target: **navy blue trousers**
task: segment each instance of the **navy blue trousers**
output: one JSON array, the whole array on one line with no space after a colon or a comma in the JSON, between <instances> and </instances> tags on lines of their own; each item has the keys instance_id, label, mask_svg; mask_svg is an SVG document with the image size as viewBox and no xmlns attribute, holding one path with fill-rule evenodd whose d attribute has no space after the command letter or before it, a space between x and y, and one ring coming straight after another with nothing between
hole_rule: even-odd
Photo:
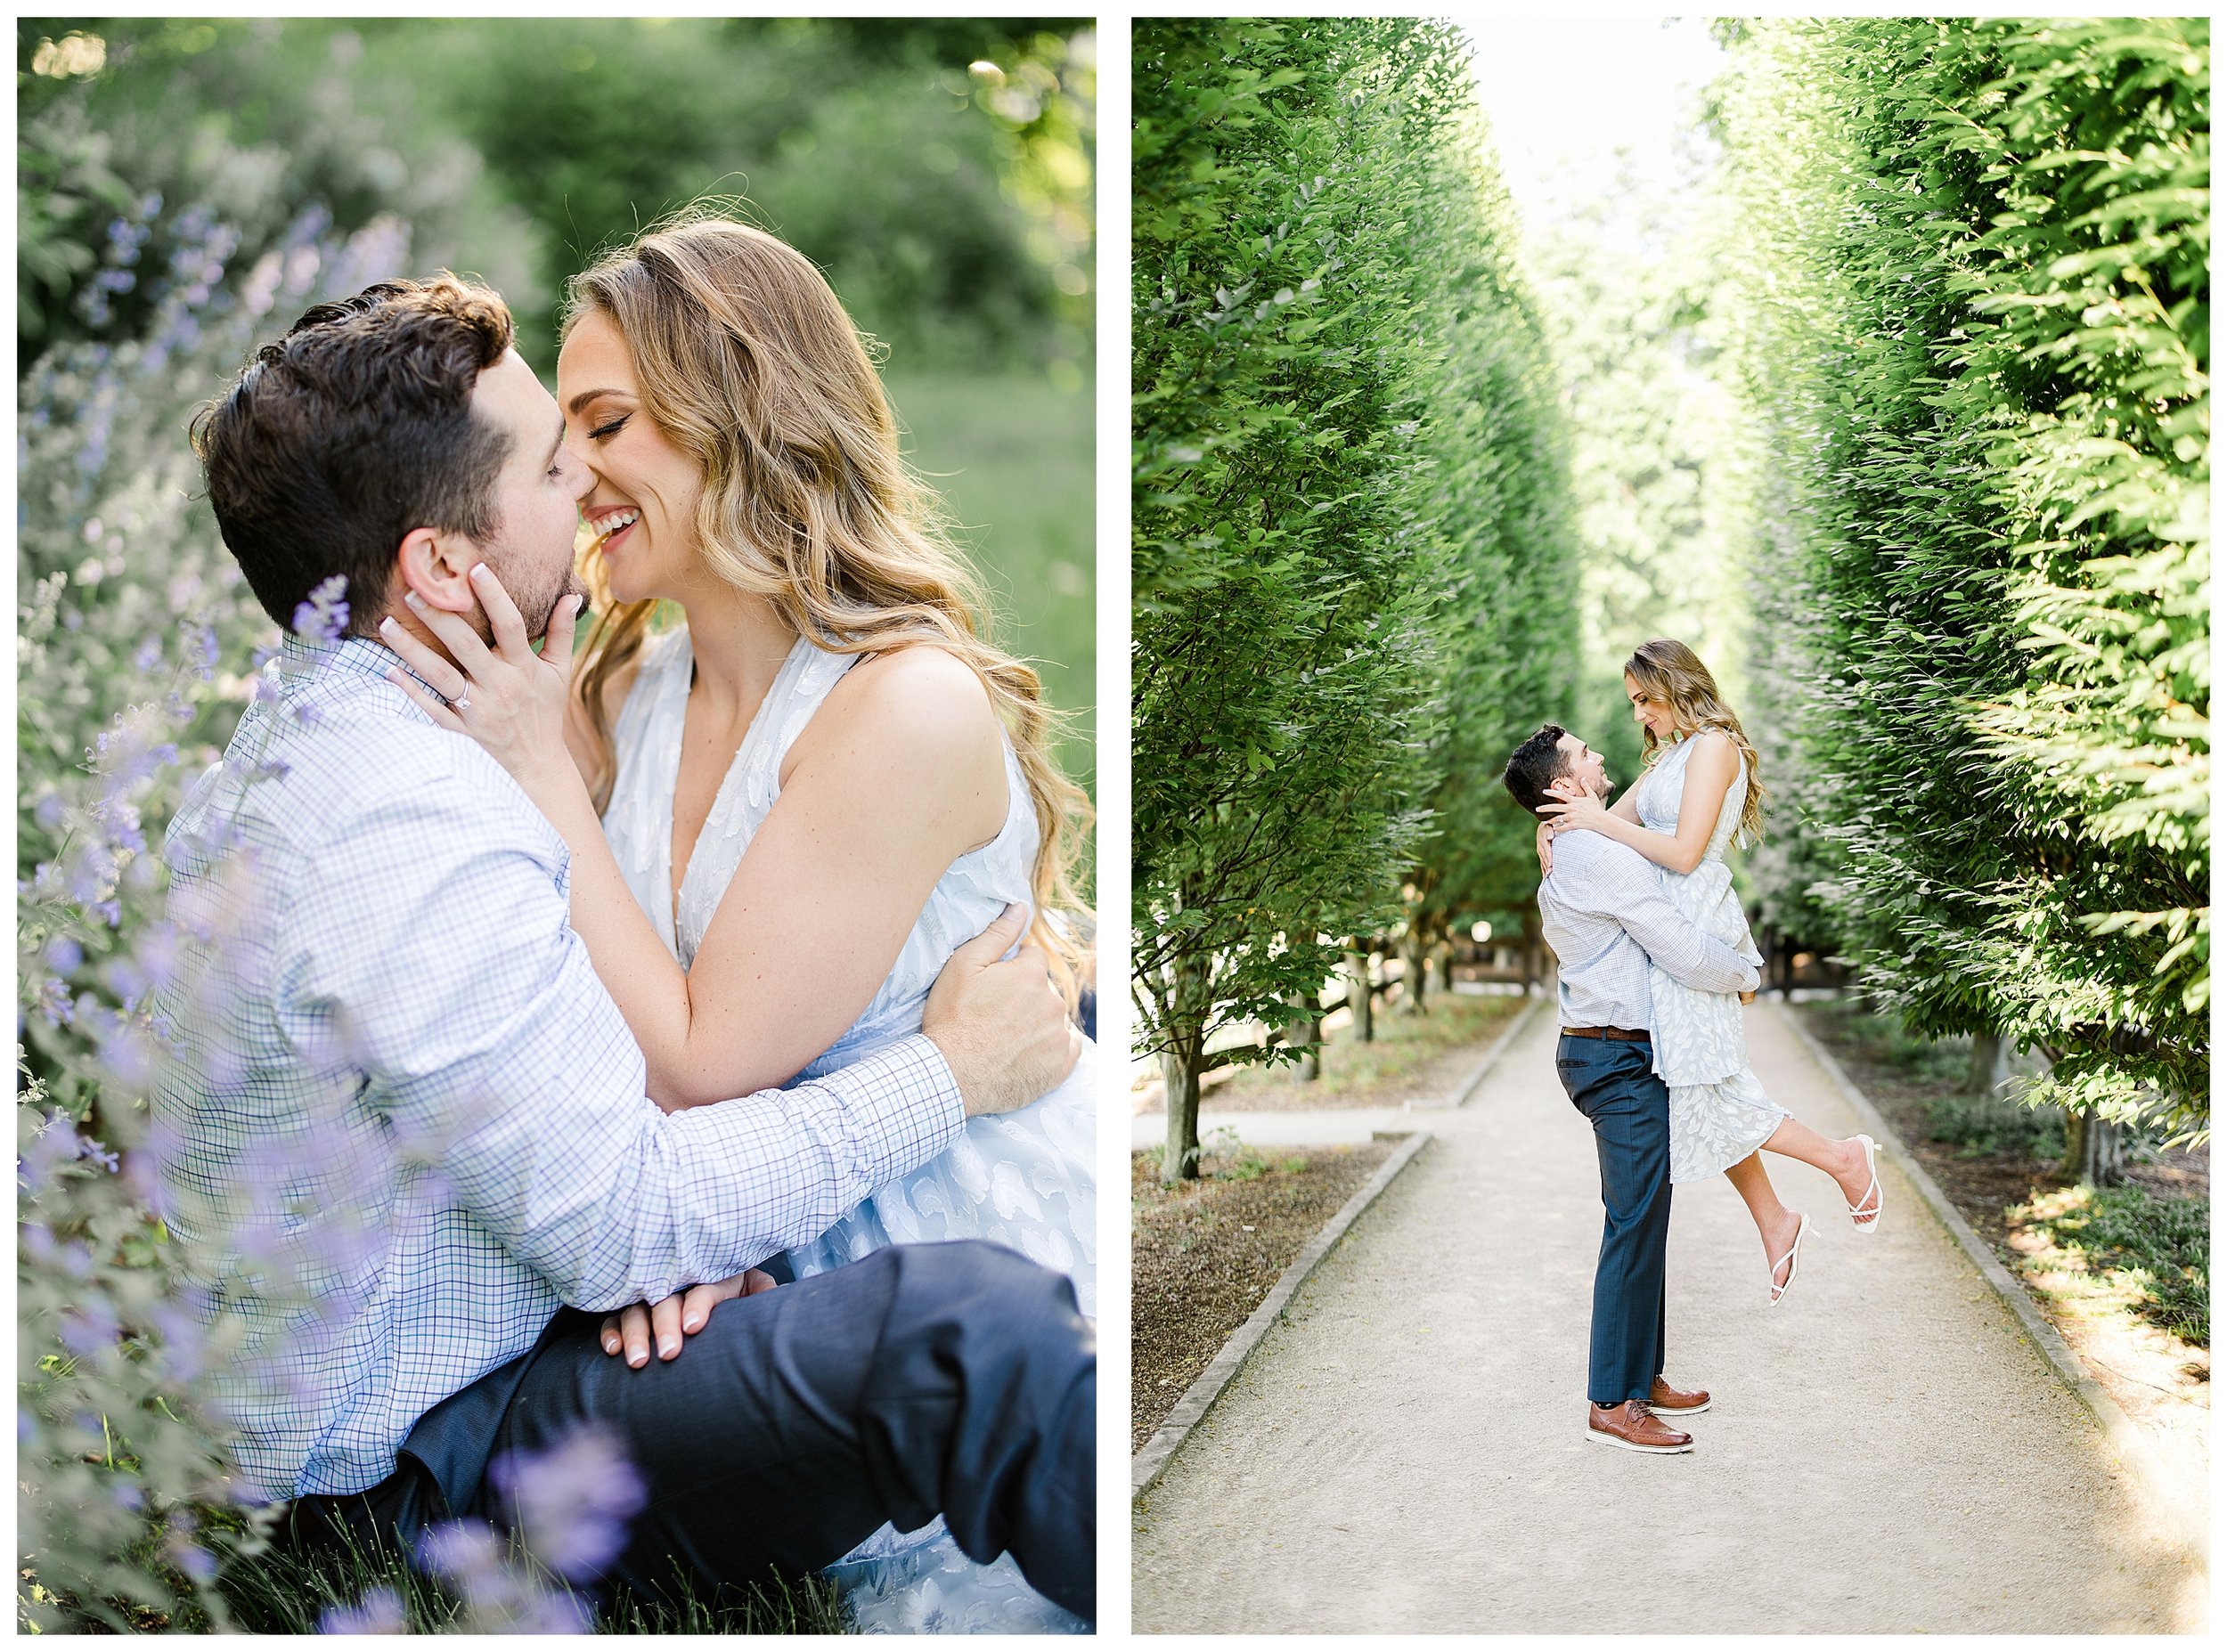
<instances>
[{"instance_id":1,"label":"navy blue trousers","mask_svg":"<svg viewBox=\"0 0 2227 1652\"><path fill-rule=\"evenodd\" d=\"M669 1594L677 1582L714 1602L773 1572L795 1577L834 1562L886 1521L910 1531L942 1515L962 1550L981 1562L1009 1550L1034 1588L1083 1618L1095 1617L1095 1347L1067 1279L983 1241L889 1247L852 1265L763 1294L722 1302L675 1359L634 1370L600 1350L600 1314L560 1311L534 1349L428 1412L400 1449L396 1474L362 1494L297 1499L290 1524L295 1542L399 1540L408 1549L423 1527L455 1510L503 1525L508 1513L483 1472L496 1453L547 1449L583 1421L612 1429L646 1484L649 1498L608 1579L644 1595Z\"/></svg>"},{"instance_id":2,"label":"navy blue trousers","mask_svg":"<svg viewBox=\"0 0 2227 1652\"><path fill-rule=\"evenodd\" d=\"M1606 1405L1649 1396L1653 1379L1664 1370L1667 1246L1671 1202L1667 1087L1652 1071L1650 1043L1563 1037L1557 1043L1556 1068L1565 1090L1595 1130L1604 1217L1592 1305L1588 1389L1593 1403Z\"/></svg>"}]
</instances>

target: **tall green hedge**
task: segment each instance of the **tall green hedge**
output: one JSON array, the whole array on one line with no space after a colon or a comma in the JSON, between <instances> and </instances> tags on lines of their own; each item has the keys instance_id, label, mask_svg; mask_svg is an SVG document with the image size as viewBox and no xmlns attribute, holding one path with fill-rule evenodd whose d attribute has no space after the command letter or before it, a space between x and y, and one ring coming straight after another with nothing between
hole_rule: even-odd
<instances>
[{"instance_id":1,"label":"tall green hedge","mask_svg":"<svg viewBox=\"0 0 2227 1652\"><path fill-rule=\"evenodd\" d=\"M1169 1084L1168 1177L1195 1174L1197 1087L1216 1032L1314 997L1336 966L1340 939L1390 926L1418 853L1449 890L1491 860L1476 772L1446 782L1452 761L1479 761L1506 723L1535 716L1536 627L1554 599L1533 564L1558 552L1550 410L1537 338L1506 267L1504 204L1490 179L1458 31L1414 19L1204 20L1139 23L1134 38L1133 980L1140 1053L1160 1055ZM1435 846L1423 850L1434 801L1443 816Z\"/></svg>"},{"instance_id":2,"label":"tall green hedge","mask_svg":"<svg viewBox=\"0 0 2227 1652\"><path fill-rule=\"evenodd\" d=\"M1750 390L1776 440L1758 582L1775 588L1758 647L1767 704L1792 727L1809 844L1768 869L1821 901L1868 983L1921 1032L1997 1032L2055 1060L2054 1098L2108 1120L2156 1114L2193 1132L2207 1126L2208 25L2205 20L1862 20L1761 21L1727 28L1733 60L1717 108L1745 235L1731 263L1751 307L1743 347Z\"/></svg>"},{"instance_id":3,"label":"tall green hedge","mask_svg":"<svg viewBox=\"0 0 2227 1652\"><path fill-rule=\"evenodd\" d=\"M1447 547L1447 599L1439 612L1444 730L1432 756L1440 778L1431 796L1432 826L1407 878L1409 972L1418 977L1424 944L1483 919L1501 933L1537 933L1535 826L1512 802L1499 778L1508 755L1544 720L1570 717L1578 680L1577 547L1570 458L1555 370L1537 305L1518 268L1516 218L1481 119L1459 86L1440 94L1451 117L1423 158L1431 166L1428 213L1416 224L1418 271L1436 282L1430 298L1445 347L1431 385L1423 434L1430 459L1423 508Z\"/></svg>"}]
</instances>

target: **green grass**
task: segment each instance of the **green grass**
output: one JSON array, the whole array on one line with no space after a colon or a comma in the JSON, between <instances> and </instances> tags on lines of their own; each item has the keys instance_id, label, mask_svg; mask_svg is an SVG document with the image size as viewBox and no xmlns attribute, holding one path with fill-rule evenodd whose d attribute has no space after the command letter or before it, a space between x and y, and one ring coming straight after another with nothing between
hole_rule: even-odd
<instances>
[{"instance_id":1,"label":"green grass","mask_svg":"<svg viewBox=\"0 0 2227 1652\"><path fill-rule=\"evenodd\" d=\"M1426 998L1426 1014L1407 1016L1380 1000L1372 1042L1359 1042L1349 1026L1331 1035L1321 1049L1321 1078L1302 1083L1291 1064L1258 1065L1241 1070L1207 1095L1248 1097L1254 1105L1283 1104L1306 1106L1375 1104L1405 1096L1432 1064L1454 1049L1490 1038L1530 1002L1520 997L1449 994L1433 989Z\"/></svg>"},{"instance_id":2,"label":"green grass","mask_svg":"<svg viewBox=\"0 0 2227 1652\"><path fill-rule=\"evenodd\" d=\"M2190 1343L2208 1347L2208 1205L2198 1198L2159 1196L2131 1183L2100 1190L2084 1186L2067 1189L2011 1213L2049 1238L2049 1264L2103 1280L2133 1294L2129 1307L2143 1319Z\"/></svg>"},{"instance_id":3,"label":"green grass","mask_svg":"<svg viewBox=\"0 0 2227 1652\"><path fill-rule=\"evenodd\" d=\"M418 1633L456 1632L466 1627L464 1603L388 1549L371 1553L352 1546L347 1551L274 1551L232 1564L219 1584L243 1629L264 1633L314 1633L321 1613L330 1604L353 1605L375 1588L389 1588L404 1601L410 1631ZM735 1633L748 1634L838 1634L847 1631L834 1586L814 1577L793 1583L771 1575L730 1605L711 1606L681 1585L672 1602L622 1595L604 1600L596 1616L596 1632L630 1634Z\"/></svg>"},{"instance_id":4,"label":"green grass","mask_svg":"<svg viewBox=\"0 0 2227 1652\"><path fill-rule=\"evenodd\" d=\"M2011 1098L1952 1094L1926 1097L1921 1102L1927 1118L1929 1139L1956 1146L1962 1157L1978 1157L2013 1152L2041 1162L2061 1160L2066 1149L2064 1114L2054 1107L2029 1108Z\"/></svg>"},{"instance_id":5,"label":"green grass","mask_svg":"<svg viewBox=\"0 0 2227 1652\"><path fill-rule=\"evenodd\" d=\"M1095 420L1092 387L1064 392L1040 377L926 375L893 379L888 389L903 428L907 457L942 492L992 594L999 643L1039 665L1051 704L1068 716L1060 759L1072 777L1094 792L1095 635Z\"/></svg>"},{"instance_id":6,"label":"green grass","mask_svg":"<svg viewBox=\"0 0 2227 1652\"><path fill-rule=\"evenodd\" d=\"M1955 1147L1962 1158L2017 1154L2039 1161L2058 1160L2065 1151L2064 1114L2055 1107L2028 1108L2017 1098L2022 1086L2014 1083L2003 1094L1975 1095L1963 1091L1971 1062L1970 1041L1960 1036L1932 1041L1909 1035L1893 1016L1866 1013L1853 997L1817 1004L1811 1008L1859 1052L1861 1058L1906 1088L1924 1117L1928 1139Z\"/></svg>"}]
</instances>

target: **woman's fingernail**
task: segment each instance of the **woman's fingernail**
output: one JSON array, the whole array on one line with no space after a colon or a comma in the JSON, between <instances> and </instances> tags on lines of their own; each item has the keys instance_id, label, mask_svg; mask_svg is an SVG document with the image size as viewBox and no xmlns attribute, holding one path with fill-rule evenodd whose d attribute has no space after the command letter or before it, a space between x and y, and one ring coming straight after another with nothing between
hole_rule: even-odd
<instances>
[{"instance_id":1,"label":"woman's fingernail","mask_svg":"<svg viewBox=\"0 0 2227 1652\"><path fill-rule=\"evenodd\" d=\"M647 1353L637 1353L629 1355L627 1362L632 1368L638 1369L643 1368L647 1363Z\"/></svg>"},{"instance_id":2,"label":"woman's fingernail","mask_svg":"<svg viewBox=\"0 0 2227 1652\"><path fill-rule=\"evenodd\" d=\"M470 577L477 579L490 573L484 561L472 566L469 572Z\"/></svg>"},{"instance_id":3,"label":"woman's fingernail","mask_svg":"<svg viewBox=\"0 0 2227 1652\"><path fill-rule=\"evenodd\" d=\"M683 1321L683 1328L686 1332L692 1334L700 1329L704 1322L704 1318L700 1315L693 1315Z\"/></svg>"},{"instance_id":4,"label":"woman's fingernail","mask_svg":"<svg viewBox=\"0 0 2227 1652\"><path fill-rule=\"evenodd\" d=\"M391 616L382 617L379 623L379 629L382 634L393 634L398 628L396 623Z\"/></svg>"},{"instance_id":5,"label":"woman's fingernail","mask_svg":"<svg viewBox=\"0 0 2227 1652\"><path fill-rule=\"evenodd\" d=\"M659 1351L661 1357L669 1358L677 1353L680 1340L676 1338L667 1337L659 1339Z\"/></svg>"},{"instance_id":6,"label":"woman's fingernail","mask_svg":"<svg viewBox=\"0 0 2227 1652\"><path fill-rule=\"evenodd\" d=\"M404 597L405 603L414 609L422 609L425 606L421 598L414 591L407 591Z\"/></svg>"}]
</instances>

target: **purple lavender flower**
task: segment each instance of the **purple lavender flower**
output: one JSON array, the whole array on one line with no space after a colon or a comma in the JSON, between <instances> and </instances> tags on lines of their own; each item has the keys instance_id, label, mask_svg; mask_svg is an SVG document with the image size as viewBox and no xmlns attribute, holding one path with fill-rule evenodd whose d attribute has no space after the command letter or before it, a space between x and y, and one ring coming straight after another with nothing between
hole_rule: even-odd
<instances>
[{"instance_id":1,"label":"purple lavender flower","mask_svg":"<svg viewBox=\"0 0 2227 1652\"><path fill-rule=\"evenodd\" d=\"M95 1297L62 1314L58 1331L59 1339L67 1351L82 1359L116 1346L123 1331L115 1307L102 1298Z\"/></svg>"},{"instance_id":2,"label":"purple lavender flower","mask_svg":"<svg viewBox=\"0 0 2227 1652\"><path fill-rule=\"evenodd\" d=\"M345 633L351 612L346 598L347 576L336 574L319 583L309 594L308 599L296 607L290 629L304 639L323 642L338 641Z\"/></svg>"},{"instance_id":3,"label":"purple lavender flower","mask_svg":"<svg viewBox=\"0 0 2227 1652\"><path fill-rule=\"evenodd\" d=\"M511 1454L498 1460L490 1469L491 1482L510 1504L514 1527L534 1556L558 1575L572 1580L592 1579L614 1560L625 1544L627 1524L646 1502L646 1487L609 1432L584 1424L545 1453Z\"/></svg>"},{"instance_id":4,"label":"purple lavender flower","mask_svg":"<svg viewBox=\"0 0 2227 1652\"><path fill-rule=\"evenodd\" d=\"M173 1563L197 1583L207 1585L214 1581L217 1569L216 1559L207 1550L191 1542L178 1542L171 1546L169 1552Z\"/></svg>"},{"instance_id":5,"label":"purple lavender flower","mask_svg":"<svg viewBox=\"0 0 2227 1652\"><path fill-rule=\"evenodd\" d=\"M506 1565L506 1546L501 1536L483 1522L456 1519L429 1527L420 1536L416 1558L421 1568L445 1582L469 1599L500 1587Z\"/></svg>"},{"instance_id":6,"label":"purple lavender flower","mask_svg":"<svg viewBox=\"0 0 2227 1652\"><path fill-rule=\"evenodd\" d=\"M320 1615L316 1632L321 1634L402 1634L409 1632L403 1599L394 1590L381 1586L367 1591L354 1606L330 1606Z\"/></svg>"}]
</instances>

